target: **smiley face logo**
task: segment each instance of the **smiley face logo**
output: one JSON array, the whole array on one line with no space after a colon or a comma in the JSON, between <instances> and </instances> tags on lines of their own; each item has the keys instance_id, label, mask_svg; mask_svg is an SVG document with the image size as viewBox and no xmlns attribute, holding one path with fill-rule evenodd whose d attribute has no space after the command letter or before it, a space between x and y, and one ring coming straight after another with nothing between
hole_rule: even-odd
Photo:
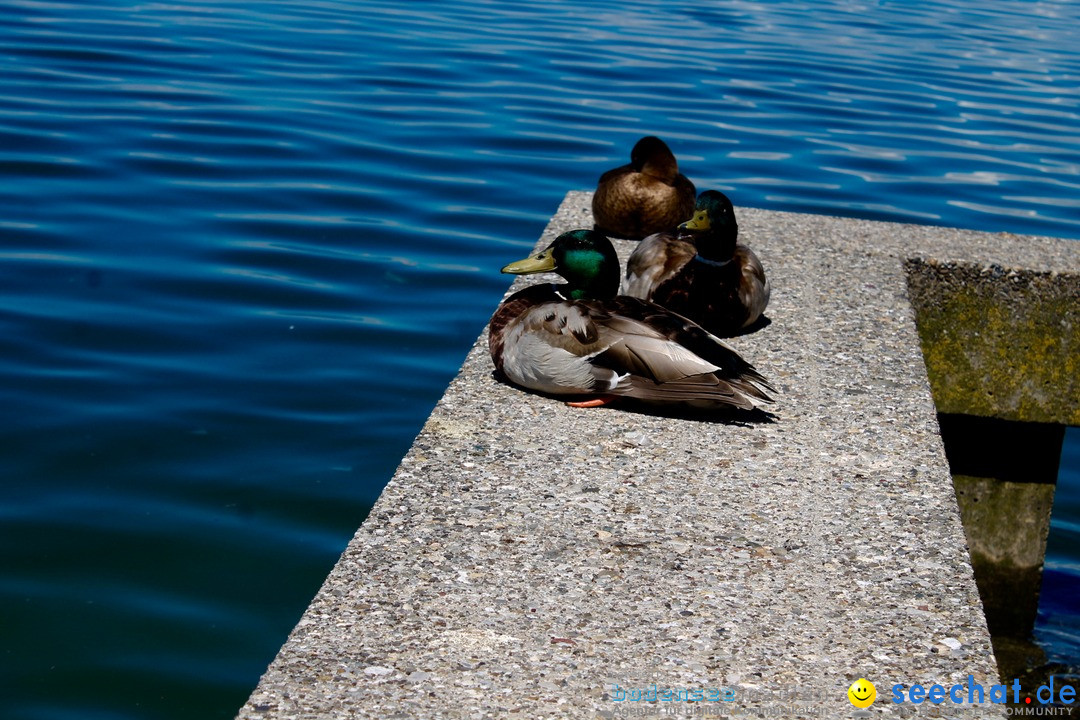
<instances>
[{"instance_id":1,"label":"smiley face logo","mask_svg":"<svg viewBox=\"0 0 1080 720\"><path fill-rule=\"evenodd\" d=\"M874 701L876 697L876 690L875 686L864 678L860 678L850 686L847 693L850 701L855 707L862 709L869 707Z\"/></svg>"}]
</instances>

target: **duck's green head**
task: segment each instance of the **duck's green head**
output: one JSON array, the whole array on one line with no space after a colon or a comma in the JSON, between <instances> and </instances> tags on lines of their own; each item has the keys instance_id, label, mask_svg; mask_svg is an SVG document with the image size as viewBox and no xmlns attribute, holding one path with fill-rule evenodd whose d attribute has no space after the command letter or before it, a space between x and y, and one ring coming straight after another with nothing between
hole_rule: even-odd
<instances>
[{"instance_id":1,"label":"duck's green head","mask_svg":"<svg viewBox=\"0 0 1080 720\"><path fill-rule=\"evenodd\" d=\"M707 257L716 255L715 259L727 259L734 252L738 234L738 228L732 203L726 195L719 191L709 190L701 193L698 197L692 218L678 226L680 230L689 232L695 239L700 254Z\"/></svg>"},{"instance_id":2,"label":"duck's green head","mask_svg":"<svg viewBox=\"0 0 1080 720\"><path fill-rule=\"evenodd\" d=\"M563 290L563 294L573 299L605 299L613 297L618 293L620 278L620 266L615 250L607 237L597 231L582 229L562 234L542 252L535 256L512 263L502 268L502 272L521 275L543 272L555 272L568 281Z\"/></svg>"}]
</instances>

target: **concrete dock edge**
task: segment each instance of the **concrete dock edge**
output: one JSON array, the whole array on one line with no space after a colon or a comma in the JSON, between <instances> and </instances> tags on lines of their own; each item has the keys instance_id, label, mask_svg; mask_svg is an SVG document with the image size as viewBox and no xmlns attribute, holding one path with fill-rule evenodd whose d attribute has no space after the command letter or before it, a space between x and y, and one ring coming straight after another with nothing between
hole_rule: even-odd
<instances>
[{"instance_id":1,"label":"concrete dock edge","mask_svg":"<svg viewBox=\"0 0 1080 720\"><path fill-rule=\"evenodd\" d=\"M878 688L872 716L1005 717L1003 705L893 704L890 687L977 682L988 689L999 680L940 436L904 269L909 260L1074 275L1080 273L1080 242L739 208L740 237L761 256L773 287L768 326L730 343L778 389L774 423L709 422L603 409L581 410L496 382L482 334L372 510L238 716L246 720L298 718L572 718L656 716L846 718L857 712L845 695L849 684L864 676ZM588 193L571 192L539 240L544 245L562 231L592 225ZM633 700L629 693L656 691L683 699ZM713 691L731 691L730 700L710 700ZM492 257L492 273L512 259ZM633 244L617 244L624 260Z\"/></svg>"}]
</instances>

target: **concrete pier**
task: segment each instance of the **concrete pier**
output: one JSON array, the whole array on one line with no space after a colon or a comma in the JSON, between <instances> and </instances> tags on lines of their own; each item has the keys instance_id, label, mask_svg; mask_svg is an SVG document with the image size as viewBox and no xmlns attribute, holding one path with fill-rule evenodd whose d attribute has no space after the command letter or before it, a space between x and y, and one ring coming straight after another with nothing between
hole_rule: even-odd
<instances>
[{"instance_id":1,"label":"concrete pier","mask_svg":"<svg viewBox=\"0 0 1080 720\"><path fill-rule=\"evenodd\" d=\"M844 718L857 716L846 689L861 677L877 686L870 716L973 718L1006 717L1004 705L967 705L970 681L989 691L1000 680L942 442L915 315L935 306L935 274L962 283L967 276L1009 280L1011 268L1065 293L1043 310L1074 343L1080 264L1079 242L738 208L741 238L761 256L774 289L766 328L730 341L778 389L773 423L670 418L608 409L578 410L495 381L483 334L366 520L238 716L247 720L298 718L506 718L725 717ZM570 192L540 240L544 246L562 231L592 225L588 193ZM892 703L893 687L965 685L963 703ZM1066 385L1044 396L1077 398L1075 368L1061 376ZM1039 406L1035 388L1010 407ZM516 257L492 257L492 272ZM617 244L624 260L633 244Z\"/></svg>"}]
</instances>

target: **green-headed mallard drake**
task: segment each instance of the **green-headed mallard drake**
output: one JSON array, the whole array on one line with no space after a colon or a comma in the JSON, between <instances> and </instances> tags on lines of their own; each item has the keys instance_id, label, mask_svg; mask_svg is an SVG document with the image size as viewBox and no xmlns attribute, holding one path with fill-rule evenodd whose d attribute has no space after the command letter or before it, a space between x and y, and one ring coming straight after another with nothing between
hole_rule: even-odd
<instances>
[{"instance_id":1,"label":"green-headed mallard drake","mask_svg":"<svg viewBox=\"0 0 1080 720\"><path fill-rule=\"evenodd\" d=\"M672 405L708 409L734 408L750 410L773 401L765 392L774 390L755 369L725 343L693 323L653 303L636 298L617 296L621 266L609 239L594 230L577 230L562 234L539 255L504 266L504 273L522 274L555 271L569 282L563 285L537 284L516 292L502 303L490 321L489 348L495 367L514 384L544 393L594 399L569 404L585 407L601 405L616 399L629 399L652 405Z\"/></svg>"},{"instance_id":2,"label":"green-headed mallard drake","mask_svg":"<svg viewBox=\"0 0 1080 720\"><path fill-rule=\"evenodd\" d=\"M760 261L752 250L737 242L738 228L731 202L722 192L711 190L700 194L691 219L671 231L658 233L644 239L635 249L628 261L624 289L625 294L654 302L695 321L711 333L730 337L758 320L768 303L771 290Z\"/></svg>"},{"instance_id":3,"label":"green-headed mallard drake","mask_svg":"<svg viewBox=\"0 0 1080 720\"><path fill-rule=\"evenodd\" d=\"M607 171L600 178L592 201L595 229L609 236L631 239L640 239L657 232L671 228L691 215L695 201L696 191L692 182L679 172L675 156L662 140L653 136L647 136L638 141L632 150L630 164Z\"/></svg>"}]
</instances>

